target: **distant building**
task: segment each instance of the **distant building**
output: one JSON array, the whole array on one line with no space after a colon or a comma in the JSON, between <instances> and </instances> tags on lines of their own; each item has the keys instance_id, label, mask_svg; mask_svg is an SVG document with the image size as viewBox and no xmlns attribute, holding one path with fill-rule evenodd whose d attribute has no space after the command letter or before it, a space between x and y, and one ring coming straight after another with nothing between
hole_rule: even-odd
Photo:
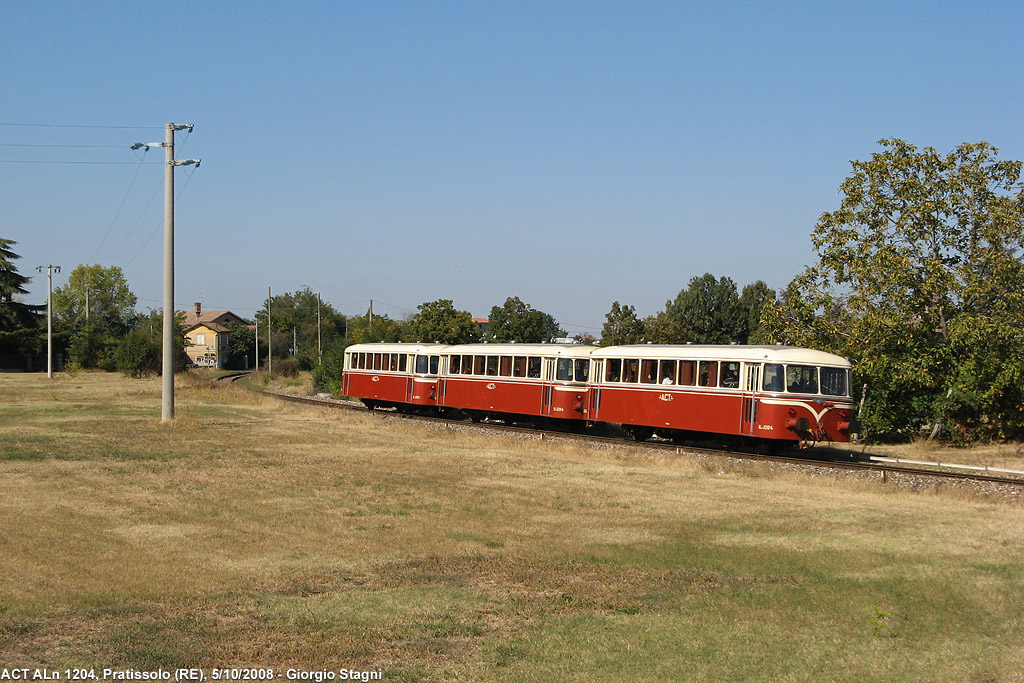
<instances>
[{"instance_id":1,"label":"distant building","mask_svg":"<svg viewBox=\"0 0 1024 683\"><path fill-rule=\"evenodd\" d=\"M201 304L197 302L193 311L185 312L183 326L186 342L185 350L192 363L200 367L209 367L224 368L229 358L229 343L230 331L226 324L248 325L247 321L228 310L203 311Z\"/></svg>"},{"instance_id":2,"label":"distant building","mask_svg":"<svg viewBox=\"0 0 1024 683\"><path fill-rule=\"evenodd\" d=\"M483 337L487 333L489 325L489 319L487 318L474 317L472 320L478 327L480 329L481 337Z\"/></svg>"}]
</instances>

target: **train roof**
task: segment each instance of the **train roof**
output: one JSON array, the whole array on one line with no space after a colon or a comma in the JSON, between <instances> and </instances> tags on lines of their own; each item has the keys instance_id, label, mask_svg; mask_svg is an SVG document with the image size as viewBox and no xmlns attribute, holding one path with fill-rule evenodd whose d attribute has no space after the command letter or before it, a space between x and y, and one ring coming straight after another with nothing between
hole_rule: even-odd
<instances>
[{"instance_id":1,"label":"train roof","mask_svg":"<svg viewBox=\"0 0 1024 683\"><path fill-rule=\"evenodd\" d=\"M443 354L486 355L540 356L571 357L588 357L598 348L590 345L564 344L489 343L454 345L443 350Z\"/></svg>"},{"instance_id":2,"label":"train roof","mask_svg":"<svg viewBox=\"0 0 1024 683\"><path fill-rule=\"evenodd\" d=\"M449 345L437 343L407 343L397 342L395 343L364 343L352 345L346 348L346 353L354 352L371 353L438 353Z\"/></svg>"},{"instance_id":3,"label":"train roof","mask_svg":"<svg viewBox=\"0 0 1024 683\"><path fill-rule=\"evenodd\" d=\"M841 356L821 351L799 347L775 345L666 345L647 344L643 345L612 346L600 348L592 354L592 358L622 358L627 357L650 358L675 358L721 360L762 361L850 367L850 362Z\"/></svg>"}]
</instances>

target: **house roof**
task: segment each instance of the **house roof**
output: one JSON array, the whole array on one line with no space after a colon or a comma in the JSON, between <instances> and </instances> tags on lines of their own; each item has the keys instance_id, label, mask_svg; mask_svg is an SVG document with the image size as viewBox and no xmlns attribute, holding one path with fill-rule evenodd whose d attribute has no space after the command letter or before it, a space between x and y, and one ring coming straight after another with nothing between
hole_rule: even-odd
<instances>
[{"instance_id":1,"label":"house roof","mask_svg":"<svg viewBox=\"0 0 1024 683\"><path fill-rule=\"evenodd\" d=\"M205 327L217 333L227 333L231 331L224 326L213 322L198 322L183 328L183 332L187 333L199 327Z\"/></svg>"},{"instance_id":2,"label":"house roof","mask_svg":"<svg viewBox=\"0 0 1024 683\"><path fill-rule=\"evenodd\" d=\"M247 324L242 318L229 310L204 310L197 314L194 310L184 312L183 328L190 329L198 324L233 322L240 324Z\"/></svg>"}]
</instances>

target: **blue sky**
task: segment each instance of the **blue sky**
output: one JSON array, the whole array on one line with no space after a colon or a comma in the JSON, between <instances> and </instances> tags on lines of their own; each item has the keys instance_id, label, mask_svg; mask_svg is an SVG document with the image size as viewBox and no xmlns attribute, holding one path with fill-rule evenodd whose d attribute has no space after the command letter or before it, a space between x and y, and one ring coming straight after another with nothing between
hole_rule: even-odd
<instances>
[{"instance_id":1,"label":"blue sky","mask_svg":"<svg viewBox=\"0 0 1024 683\"><path fill-rule=\"evenodd\" d=\"M131 143L162 140L165 122L195 123L194 132L177 136L177 158L202 157L202 167L176 170L176 304L253 314L267 295L310 287L343 313L363 314L371 298L377 311L400 318L421 303L446 297L478 317L513 295L552 315L570 332L598 333L613 300L635 306L641 316L654 314L696 275L730 276L740 287L759 279L780 290L815 257L809 236L819 214L836 209L851 160L868 158L891 135L945 152L961 142L987 140L1007 159L1024 159L1024 41L1024 3L612 2L94 2L52 3L7 0L0 8L0 236L18 241L19 271L34 277L28 302L44 303L46 279L35 266L61 264L55 287L80 263L122 266L142 310L162 306L163 151L131 152Z\"/></svg>"}]
</instances>

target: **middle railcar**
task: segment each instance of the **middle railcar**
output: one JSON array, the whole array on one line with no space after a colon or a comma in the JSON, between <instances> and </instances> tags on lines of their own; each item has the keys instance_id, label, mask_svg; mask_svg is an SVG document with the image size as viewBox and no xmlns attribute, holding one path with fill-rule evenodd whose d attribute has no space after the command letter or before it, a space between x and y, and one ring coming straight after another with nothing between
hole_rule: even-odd
<instances>
[{"instance_id":1,"label":"middle railcar","mask_svg":"<svg viewBox=\"0 0 1024 683\"><path fill-rule=\"evenodd\" d=\"M485 343L449 346L442 350L442 375L439 381L438 406L457 409L476 421L486 418L534 421L559 420L582 425L589 419L588 407L590 355L597 347L582 345Z\"/></svg>"}]
</instances>

